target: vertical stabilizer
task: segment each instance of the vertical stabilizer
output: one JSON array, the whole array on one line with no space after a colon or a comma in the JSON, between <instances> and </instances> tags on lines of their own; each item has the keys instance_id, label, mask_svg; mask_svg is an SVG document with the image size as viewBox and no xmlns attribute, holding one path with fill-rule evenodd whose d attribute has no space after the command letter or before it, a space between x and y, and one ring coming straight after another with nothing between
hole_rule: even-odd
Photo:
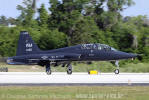
<instances>
[{"instance_id":1,"label":"vertical stabilizer","mask_svg":"<svg viewBox=\"0 0 149 100\"><path fill-rule=\"evenodd\" d=\"M39 52L40 50L36 44L34 42L27 31L21 31L20 33L20 37L19 38L17 51L16 55L18 56L21 55L34 54Z\"/></svg>"}]
</instances>

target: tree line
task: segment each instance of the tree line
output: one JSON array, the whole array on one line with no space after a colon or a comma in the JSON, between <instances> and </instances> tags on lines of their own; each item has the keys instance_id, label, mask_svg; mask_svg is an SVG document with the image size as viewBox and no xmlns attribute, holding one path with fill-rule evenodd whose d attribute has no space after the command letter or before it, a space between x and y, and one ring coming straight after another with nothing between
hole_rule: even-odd
<instances>
[{"instance_id":1,"label":"tree line","mask_svg":"<svg viewBox=\"0 0 149 100\"><path fill-rule=\"evenodd\" d=\"M8 18L4 16L0 16L0 56L14 56L16 51L17 43L20 31L24 31L24 30L28 31L33 38L37 44L42 50L46 50L59 48L78 44L89 43L101 43L109 45L119 50L141 54L143 54L143 59L139 59L146 62L149 57L149 19L145 16L140 15L133 17L129 16L125 17L120 13L129 7L135 5L133 0L49 0L49 7L47 11L44 4L41 4L40 8L36 9L35 5L35 0L24 0L22 5L18 5L17 8L21 13L17 18ZM16 25L16 27L8 27L9 24ZM38 13L38 17L34 15Z\"/></svg>"}]
</instances>

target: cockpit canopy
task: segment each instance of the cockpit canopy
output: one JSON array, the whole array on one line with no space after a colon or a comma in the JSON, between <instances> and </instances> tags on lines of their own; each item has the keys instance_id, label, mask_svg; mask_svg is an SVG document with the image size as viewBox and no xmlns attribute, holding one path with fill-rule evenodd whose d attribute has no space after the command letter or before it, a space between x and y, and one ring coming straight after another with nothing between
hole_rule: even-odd
<instances>
[{"instance_id":1,"label":"cockpit canopy","mask_svg":"<svg viewBox=\"0 0 149 100\"><path fill-rule=\"evenodd\" d=\"M111 50L115 51L117 50L107 45L103 44L96 43L94 44L83 44L81 45L81 49L86 49L99 50Z\"/></svg>"}]
</instances>

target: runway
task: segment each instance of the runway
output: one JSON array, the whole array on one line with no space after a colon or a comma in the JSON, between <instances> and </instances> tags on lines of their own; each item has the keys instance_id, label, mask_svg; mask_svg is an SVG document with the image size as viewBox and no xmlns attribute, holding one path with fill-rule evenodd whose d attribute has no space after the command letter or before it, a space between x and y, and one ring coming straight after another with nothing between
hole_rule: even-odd
<instances>
[{"instance_id":1,"label":"runway","mask_svg":"<svg viewBox=\"0 0 149 100\"><path fill-rule=\"evenodd\" d=\"M115 73L101 73L97 75L90 75L87 73L75 73L75 72L71 75L67 75L66 72L53 72L52 75L47 75L46 73L42 72L0 72L0 85L2 86L17 85L15 86L22 85L29 86L27 85L33 86L37 86L35 85L42 86L51 86L49 85L56 86L60 86L69 85L73 86L80 85L87 85L91 86L98 85L131 85L129 86L138 85L148 85L149 87L149 73L121 73L118 75L113 74Z\"/></svg>"}]
</instances>

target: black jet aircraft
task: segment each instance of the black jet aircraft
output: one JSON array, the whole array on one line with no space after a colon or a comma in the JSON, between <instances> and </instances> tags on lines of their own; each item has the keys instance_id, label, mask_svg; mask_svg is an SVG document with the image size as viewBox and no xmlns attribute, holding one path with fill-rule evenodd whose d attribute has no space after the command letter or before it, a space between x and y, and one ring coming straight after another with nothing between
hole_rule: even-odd
<instances>
[{"instance_id":1,"label":"black jet aircraft","mask_svg":"<svg viewBox=\"0 0 149 100\"><path fill-rule=\"evenodd\" d=\"M117 61L122 59L126 59L133 58L137 57L138 55L130 53L126 53L121 51L119 51L107 45L103 44L96 43L92 44L81 44L73 46L62 48L52 50L44 51L40 50L36 44L34 42L27 31L23 31L21 32L20 33L20 38L19 36L18 46L16 54L16 56L10 57L7 59L7 63L9 64L20 65L33 65L33 64L42 66L46 66L46 72L49 76L51 73L51 65L57 66L61 64L62 64L62 67L67 67L67 74L72 74L72 67L71 62L75 61ZM115 71L116 74L120 73L119 72L119 67L117 62L116 62L117 68Z\"/></svg>"}]
</instances>

